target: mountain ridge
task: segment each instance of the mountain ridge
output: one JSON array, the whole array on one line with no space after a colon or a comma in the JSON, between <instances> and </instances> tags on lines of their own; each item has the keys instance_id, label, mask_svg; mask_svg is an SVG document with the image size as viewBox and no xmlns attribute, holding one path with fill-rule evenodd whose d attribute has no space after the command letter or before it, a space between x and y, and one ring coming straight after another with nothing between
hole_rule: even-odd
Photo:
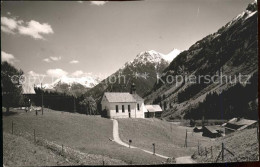
<instances>
[{"instance_id":1,"label":"mountain ridge","mask_svg":"<svg viewBox=\"0 0 260 167\"><path fill-rule=\"evenodd\" d=\"M91 96L98 101L99 101L104 92L129 92L131 83L135 83L137 92L140 96L143 96L150 91L156 80L157 74L160 73L168 66L169 62L164 59L162 54L153 50L145 51L141 52L131 61L126 62L121 68L114 73L103 80L97 85L91 89L86 93L86 96ZM109 82L111 78L116 79L116 82L114 83Z\"/></svg>"},{"instance_id":2,"label":"mountain ridge","mask_svg":"<svg viewBox=\"0 0 260 167\"><path fill-rule=\"evenodd\" d=\"M163 72L159 81L159 82L154 85L153 89L145 98L146 103L151 103L160 104L165 111L162 116L166 118L175 117L183 117L190 110L198 105L198 104L203 102L207 95L214 91L220 93L220 90L228 90L233 84L224 84L220 85L208 84L197 84L193 85L190 83L183 83L175 87L176 80L172 83L164 83L167 77L180 75L182 76L191 75L209 75L211 76L221 72L226 75L230 76L234 76L239 73L247 75L252 75L257 73L257 64L258 60L257 53L257 6L256 2L248 5L245 11L240 14L222 27L216 32L207 36L193 44L189 49L182 52L175 58ZM180 101L180 95L183 95L186 94L184 100ZM187 73L185 75L181 72Z\"/></svg>"}]
</instances>

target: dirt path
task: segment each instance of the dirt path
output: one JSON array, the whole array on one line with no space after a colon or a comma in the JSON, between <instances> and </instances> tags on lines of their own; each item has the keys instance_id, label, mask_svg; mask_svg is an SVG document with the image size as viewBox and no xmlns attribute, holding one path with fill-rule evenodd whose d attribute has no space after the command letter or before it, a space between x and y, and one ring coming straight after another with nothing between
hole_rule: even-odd
<instances>
[{"instance_id":1,"label":"dirt path","mask_svg":"<svg viewBox=\"0 0 260 167\"><path fill-rule=\"evenodd\" d=\"M185 156L183 157L179 157L174 160L176 160L176 164L184 164L197 163L193 160L192 159L190 156Z\"/></svg>"},{"instance_id":2,"label":"dirt path","mask_svg":"<svg viewBox=\"0 0 260 167\"><path fill-rule=\"evenodd\" d=\"M113 121L113 137L115 142L121 145L129 148L129 144L125 143L121 140L119 136L119 132L118 121L114 119L110 119ZM178 164L193 163L197 163L193 160L192 160L190 156L184 156L186 157L182 157L176 158L176 163ZM153 155L153 152L143 149L133 146L130 146L130 148L138 149L143 151L145 152ZM167 159L172 158L170 157L159 154L154 154L157 156L162 158Z\"/></svg>"},{"instance_id":3,"label":"dirt path","mask_svg":"<svg viewBox=\"0 0 260 167\"><path fill-rule=\"evenodd\" d=\"M121 140L119 136L118 121L113 119L112 118L113 122L113 137L115 142L123 146L128 147L130 146L129 145L125 143ZM131 148L135 148L137 147L131 146L130 147Z\"/></svg>"},{"instance_id":4,"label":"dirt path","mask_svg":"<svg viewBox=\"0 0 260 167\"><path fill-rule=\"evenodd\" d=\"M129 144L125 143L121 140L119 136L118 121L114 119L110 119L113 120L113 137L115 142L123 146L128 147L129 147ZM139 149L145 152L153 155L153 152L139 148L138 147L130 146L130 148ZM157 154L156 154L155 155L165 159L171 158L163 155Z\"/></svg>"}]
</instances>

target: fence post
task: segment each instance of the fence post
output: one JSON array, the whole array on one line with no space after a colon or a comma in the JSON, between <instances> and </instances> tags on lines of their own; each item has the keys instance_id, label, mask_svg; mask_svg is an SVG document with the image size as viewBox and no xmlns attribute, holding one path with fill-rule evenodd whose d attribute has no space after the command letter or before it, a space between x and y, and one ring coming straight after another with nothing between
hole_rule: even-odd
<instances>
[{"instance_id":1,"label":"fence post","mask_svg":"<svg viewBox=\"0 0 260 167\"><path fill-rule=\"evenodd\" d=\"M34 141L36 144L36 137L35 128L34 131Z\"/></svg>"},{"instance_id":2,"label":"fence post","mask_svg":"<svg viewBox=\"0 0 260 167\"><path fill-rule=\"evenodd\" d=\"M102 163L103 167L105 163L104 160L104 155L102 155Z\"/></svg>"},{"instance_id":3,"label":"fence post","mask_svg":"<svg viewBox=\"0 0 260 167\"><path fill-rule=\"evenodd\" d=\"M153 145L153 153L155 156L155 143L151 144Z\"/></svg>"},{"instance_id":4,"label":"fence post","mask_svg":"<svg viewBox=\"0 0 260 167\"><path fill-rule=\"evenodd\" d=\"M130 148L132 140L130 138L129 143L129 148Z\"/></svg>"},{"instance_id":5,"label":"fence post","mask_svg":"<svg viewBox=\"0 0 260 167\"><path fill-rule=\"evenodd\" d=\"M221 149L222 153L222 162L224 162L224 143L222 141L222 151Z\"/></svg>"},{"instance_id":6,"label":"fence post","mask_svg":"<svg viewBox=\"0 0 260 167\"><path fill-rule=\"evenodd\" d=\"M41 95L42 97L41 102L42 102L41 106L42 116L43 114L43 93L42 82L41 84L41 92L42 90Z\"/></svg>"},{"instance_id":7,"label":"fence post","mask_svg":"<svg viewBox=\"0 0 260 167\"><path fill-rule=\"evenodd\" d=\"M12 122L12 135L13 133L13 127L14 125L12 120Z\"/></svg>"},{"instance_id":8,"label":"fence post","mask_svg":"<svg viewBox=\"0 0 260 167\"><path fill-rule=\"evenodd\" d=\"M62 145L62 156L63 154L63 143Z\"/></svg>"},{"instance_id":9,"label":"fence post","mask_svg":"<svg viewBox=\"0 0 260 167\"><path fill-rule=\"evenodd\" d=\"M186 130L185 143L184 147L187 147L187 128Z\"/></svg>"},{"instance_id":10,"label":"fence post","mask_svg":"<svg viewBox=\"0 0 260 167\"><path fill-rule=\"evenodd\" d=\"M211 148L211 157L213 160L213 154L212 145Z\"/></svg>"},{"instance_id":11,"label":"fence post","mask_svg":"<svg viewBox=\"0 0 260 167\"><path fill-rule=\"evenodd\" d=\"M200 155L199 146L199 139L198 142L198 155Z\"/></svg>"},{"instance_id":12,"label":"fence post","mask_svg":"<svg viewBox=\"0 0 260 167\"><path fill-rule=\"evenodd\" d=\"M257 139L259 143L259 125L257 125Z\"/></svg>"}]
</instances>

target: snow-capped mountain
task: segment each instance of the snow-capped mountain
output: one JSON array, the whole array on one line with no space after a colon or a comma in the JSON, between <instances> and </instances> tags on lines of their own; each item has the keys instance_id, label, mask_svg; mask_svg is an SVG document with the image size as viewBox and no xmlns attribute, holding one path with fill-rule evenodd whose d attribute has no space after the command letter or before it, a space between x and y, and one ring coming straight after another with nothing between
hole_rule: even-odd
<instances>
[{"instance_id":1,"label":"snow-capped mountain","mask_svg":"<svg viewBox=\"0 0 260 167\"><path fill-rule=\"evenodd\" d=\"M151 63L157 65L161 63L169 63L182 52L180 51L182 50L174 49L169 53L167 54L166 55L159 52L153 50L140 52L136 57L135 59L126 63L125 64L121 69L125 68L128 65L136 66L138 64L142 64L146 65L147 63Z\"/></svg>"},{"instance_id":2,"label":"snow-capped mountain","mask_svg":"<svg viewBox=\"0 0 260 167\"><path fill-rule=\"evenodd\" d=\"M113 91L114 92L128 92L132 83L135 83L137 92L140 96L144 96L146 93L150 92L157 79L157 74L161 74L163 71L169 64L163 57L163 54L160 53L153 50L148 51L144 51L139 53L133 60L128 62L122 67L117 71L101 82L96 86L88 91L87 95L95 98L96 99L100 99L103 93L107 91L109 92ZM113 82L109 81L113 80Z\"/></svg>"},{"instance_id":3,"label":"snow-capped mountain","mask_svg":"<svg viewBox=\"0 0 260 167\"><path fill-rule=\"evenodd\" d=\"M155 63L160 63L163 59L164 61L163 54L160 53L156 51L152 50L148 51L145 51L138 54L136 58L135 58L133 62L139 62L148 63L146 62Z\"/></svg>"},{"instance_id":4,"label":"snow-capped mountain","mask_svg":"<svg viewBox=\"0 0 260 167\"><path fill-rule=\"evenodd\" d=\"M163 59L164 59L169 62L173 61L182 51L175 48L171 51L171 52L166 55L162 55Z\"/></svg>"},{"instance_id":5,"label":"snow-capped mountain","mask_svg":"<svg viewBox=\"0 0 260 167\"><path fill-rule=\"evenodd\" d=\"M130 66L135 66L139 64L147 65L145 64L149 63L156 64L164 62L166 60L163 57L164 55L160 53L153 50L148 51L140 52L133 60L126 63L125 64L121 69L125 68L127 66L132 65Z\"/></svg>"},{"instance_id":6,"label":"snow-capped mountain","mask_svg":"<svg viewBox=\"0 0 260 167\"><path fill-rule=\"evenodd\" d=\"M64 76L59 79L58 79L51 84L55 86L59 84L67 84L71 86L71 85L77 83L75 84L80 84L88 88L92 88L93 87L99 83L98 79L90 76L78 77L80 78L72 77Z\"/></svg>"},{"instance_id":7,"label":"snow-capped mountain","mask_svg":"<svg viewBox=\"0 0 260 167\"><path fill-rule=\"evenodd\" d=\"M87 88L91 88L97 85L100 81L100 80L101 79L90 76L78 77L79 78L75 77L63 76L61 78L57 79L52 83L48 84L49 83L42 85L44 89L53 89L58 86L62 84L66 84L70 86L69 87L73 85L74 84L80 84ZM37 85L37 87L41 87L41 85Z\"/></svg>"}]
</instances>

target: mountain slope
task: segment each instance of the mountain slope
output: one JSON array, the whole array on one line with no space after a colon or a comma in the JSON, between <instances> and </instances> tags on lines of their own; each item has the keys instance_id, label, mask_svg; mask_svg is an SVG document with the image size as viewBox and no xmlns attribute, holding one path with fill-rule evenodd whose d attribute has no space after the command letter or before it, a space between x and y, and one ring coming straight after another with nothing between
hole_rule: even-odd
<instances>
[{"instance_id":1,"label":"mountain slope","mask_svg":"<svg viewBox=\"0 0 260 167\"><path fill-rule=\"evenodd\" d=\"M94 97L94 99L99 100L104 92L128 92L132 83L134 82L136 86L136 90L139 95L143 96L150 91L156 81L156 77L157 73L161 73L168 65L168 61L164 60L163 55L155 51L151 50L152 51L147 51L139 53L134 60L128 62L121 68L113 74L105 79L95 87L89 90L86 94L90 96Z\"/></svg>"},{"instance_id":2,"label":"mountain slope","mask_svg":"<svg viewBox=\"0 0 260 167\"><path fill-rule=\"evenodd\" d=\"M241 14L236 17L231 21L221 28L215 33L207 36L193 45L186 51L179 54L164 71L159 80L154 86L152 92L145 97L147 103L154 103L161 104L165 111L164 111L163 116L167 118L178 117L182 117L186 115L186 113L196 106L205 99L206 95L211 92L215 92L219 93L223 90L229 89L234 84L229 84L225 83L221 84L216 84L212 83L206 84L202 81L198 84L198 76L206 76L207 75L212 76L222 72L222 75L233 76L240 74L244 75L257 73L257 64L258 60L257 53L257 5L255 1L254 3L248 5L247 9ZM197 76L195 80L197 84L190 82L181 82L183 83L176 82L176 78L173 82L164 82L176 76L188 76L193 75Z\"/></svg>"}]
</instances>

